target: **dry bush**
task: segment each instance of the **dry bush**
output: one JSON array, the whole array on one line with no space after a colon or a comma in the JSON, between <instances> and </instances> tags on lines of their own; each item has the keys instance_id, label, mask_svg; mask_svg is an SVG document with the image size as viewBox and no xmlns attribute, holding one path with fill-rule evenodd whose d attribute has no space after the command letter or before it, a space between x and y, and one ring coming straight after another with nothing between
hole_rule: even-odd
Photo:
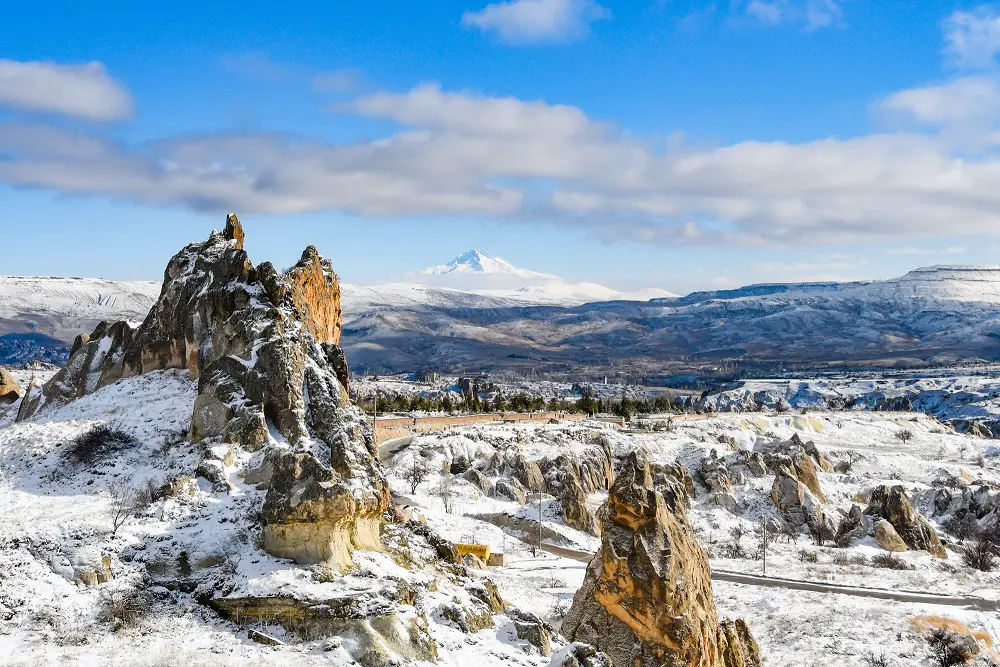
<instances>
[{"instance_id":1,"label":"dry bush","mask_svg":"<svg viewBox=\"0 0 1000 667\"><path fill-rule=\"evenodd\" d=\"M991 572L997 568L998 564L998 546L988 539L979 538L970 542L962 548L962 557L963 563L978 570L985 572Z\"/></svg>"},{"instance_id":2,"label":"dry bush","mask_svg":"<svg viewBox=\"0 0 1000 667\"><path fill-rule=\"evenodd\" d=\"M872 557L870 562L872 566L883 569L904 570L908 570L912 569L904 560L890 553L881 553Z\"/></svg>"},{"instance_id":3,"label":"dry bush","mask_svg":"<svg viewBox=\"0 0 1000 667\"><path fill-rule=\"evenodd\" d=\"M892 667L895 663L888 658L883 654L876 654L869 652L864 657L866 667Z\"/></svg>"},{"instance_id":4,"label":"dry bush","mask_svg":"<svg viewBox=\"0 0 1000 667\"><path fill-rule=\"evenodd\" d=\"M147 478L135 488L134 499L135 507L141 510L146 509L162 496L161 487L163 486L152 478Z\"/></svg>"},{"instance_id":5,"label":"dry bush","mask_svg":"<svg viewBox=\"0 0 1000 667\"><path fill-rule=\"evenodd\" d=\"M103 589L100 595L100 620L114 624L116 629L136 626L152 614L153 608L152 600L144 581L136 584L125 583Z\"/></svg>"},{"instance_id":6,"label":"dry bush","mask_svg":"<svg viewBox=\"0 0 1000 667\"><path fill-rule=\"evenodd\" d=\"M988 632L981 630L973 630L965 624L955 619L940 616L928 615L911 617L910 624L918 633L925 634L937 630L944 630L973 637L977 640L982 642L990 649L993 645L993 638Z\"/></svg>"},{"instance_id":7,"label":"dry bush","mask_svg":"<svg viewBox=\"0 0 1000 667\"><path fill-rule=\"evenodd\" d=\"M138 444L137 440L132 436L124 431L107 424L101 424L94 427L76 437L69 445L63 454L67 459L77 464L84 465L92 465L108 454Z\"/></svg>"}]
</instances>

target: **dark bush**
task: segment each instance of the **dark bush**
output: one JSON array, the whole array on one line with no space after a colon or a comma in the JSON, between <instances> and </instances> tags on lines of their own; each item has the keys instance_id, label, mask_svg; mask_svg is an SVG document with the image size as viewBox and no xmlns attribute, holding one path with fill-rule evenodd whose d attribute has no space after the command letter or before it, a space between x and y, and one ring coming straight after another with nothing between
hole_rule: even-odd
<instances>
[{"instance_id":1,"label":"dark bush","mask_svg":"<svg viewBox=\"0 0 1000 667\"><path fill-rule=\"evenodd\" d=\"M912 569L904 560L890 553L880 553L873 557L870 562L873 567L885 569L902 570Z\"/></svg>"},{"instance_id":2,"label":"dark bush","mask_svg":"<svg viewBox=\"0 0 1000 667\"><path fill-rule=\"evenodd\" d=\"M984 572L991 572L997 568L998 564L998 552L1000 552L1000 548L990 540L981 538L971 541L962 548L962 561L968 566Z\"/></svg>"},{"instance_id":3,"label":"dark bush","mask_svg":"<svg viewBox=\"0 0 1000 667\"><path fill-rule=\"evenodd\" d=\"M928 638L932 655L939 667L951 667L966 663L969 659L960 636L956 633L945 629L938 628L934 630Z\"/></svg>"},{"instance_id":4,"label":"dark bush","mask_svg":"<svg viewBox=\"0 0 1000 667\"><path fill-rule=\"evenodd\" d=\"M960 516L955 516L945 523L944 527L946 531L961 540L977 537L980 531L979 525L975 516L972 512L966 512Z\"/></svg>"},{"instance_id":5,"label":"dark bush","mask_svg":"<svg viewBox=\"0 0 1000 667\"><path fill-rule=\"evenodd\" d=\"M893 667L894 663L883 654L867 653L864 658L866 667Z\"/></svg>"},{"instance_id":6,"label":"dark bush","mask_svg":"<svg viewBox=\"0 0 1000 667\"><path fill-rule=\"evenodd\" d=\"M100 424L76 437L65 451L65 456L73 462L86 465L95 463L109 453L123 449L137 444L136 439L129 434L108 424Z\"/></svg>"},{"instance_id":7,"label":"dark bush","mask_svg":"<svg viewBox=\"0 0 1000 667\"><path fill-rule=\"evenodd\" d=\"M100 597L100 620L113 623L116 628L132 627L138 624L150 615L153 609L152 597L146 588L144 583L134 585L125 584L103 590Z\"/></svg>"}]
</instances>

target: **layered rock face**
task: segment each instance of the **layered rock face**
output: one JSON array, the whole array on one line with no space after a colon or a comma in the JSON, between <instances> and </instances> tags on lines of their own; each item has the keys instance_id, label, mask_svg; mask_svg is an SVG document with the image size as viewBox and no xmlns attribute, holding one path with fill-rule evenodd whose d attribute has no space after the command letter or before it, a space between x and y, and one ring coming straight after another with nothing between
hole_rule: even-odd
<instances>
[{"instance_id":1,"label":"layered rock face","mask_svg":"<svg viewBox=\"0 0 1000 667\"><path fill-rule=\"evenodd\" d=\"M22 393L19 385L14 377L5 369L0 368L0 405L8 405L15 402L21 397Z\"/></svg>"},{"instance_id":2,"label":"layered rock face","mask_svg":"<svg viewBox=\"0 0 1000 667\"><path fill-rule=\"evenodd\" d=\"M615 667L755 667L761 665L757 645L742 621L719 623L713 599L709 565L704 551L697 544L685 513L686 481L662 468L657 470L657 482L643 453L634 451L624 462L609 493L608 503L602 511L602 547L588 567L584 581L561 628L569 640L588 643L607 654Z\"/></svg>"},{"instance_id":3,"label":"layered rock face","mask_svg":"<svg viewBox=\"0 0 1000 667\"><path fill-rule=\"evenodd\" d=\"M183 369L199 382L190 435L193 442L205 443L206 451L219 442L239 445L248 452L272 445L266 464L265 547L272 554L306 563L325 561L336 567L349 565L352 548L378 548L380 516L389 506L389 492L370 428L360 411L347 399L347 365L342 351L336 344L340 334L340 285L328 262L312 247L307 248L298 264L282 276L268 262L254 268L243 248L244 231L235 215L229 214L224 232L213 232L206 242L189 244L169 261L160 297L141 326L133 331L126 322L100 324L93 334L77 339L68 364L47 385L32 388L22 403L18 419L29 418L47 403L68 401L124 377L165 369Z\"/></svg>"},{"instance_id":4,"label":"layered rock face","mask_svg":"<svg viewBox=\"0 0 1000 667\"><path fill-rule=\"evenodd\" d=\"M947 553L932 526L916 512L906 495L903 486L879 486L872 493L869 506L865 511L866 515L882 519L889 523L906 547L910 549L925 550L938 558L947 558ZM892 543L897 543L888 535L888 530L883 526L883 534L887 534L887 540Z\"/></svg>"}]
</instances>

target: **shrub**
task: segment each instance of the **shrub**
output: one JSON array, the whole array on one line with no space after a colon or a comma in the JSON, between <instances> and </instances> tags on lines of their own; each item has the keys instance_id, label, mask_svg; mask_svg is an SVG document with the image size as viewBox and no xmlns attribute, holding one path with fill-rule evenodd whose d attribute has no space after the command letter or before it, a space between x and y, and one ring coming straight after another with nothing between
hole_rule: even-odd
<instances>
[{"instance_id":1,"label":"shrub","mask_svg":"<svg viewBox=\"0 0 1000 667\"><path fill-rule=\"evenodd\" d=\"M990 572L996 569L998 565L998 546L989 540L981 538L972 541L965 546L962 550L962 560L968 566L984 572Z\"/></svg>"},{"instance_id":2,"label":"shrub","mask_svg":"<svg viewBox=\"0 0 1000 667\"><path fill-rule=\"evenodd\" d=\"M100 597L100 617L102 621L114 623L116 629L135 626L149 616L153 609L152 599L145 587L145 581L135 585L127 584L111 587L102 590Z\"/></svg>"},{"instance_id":3,"label":"shrub","mask_svg":"<svg viewBox=\"0 0 1000 667\"><path fill-rule=\"evenodd\" d=\"M90 465L96 462L109 453L137 444L136 439L128 433L107 424L102 424L94 427L76 437L70 444L64 454L67 458L77 464Z\"/></svg>"},{"instance_id":4,"label":"shrub","mask_svg":"<svg viewBox=\"0 0 1000 667\"><path fill-rule=\"evenodd\" d=\"M932 630L928 638L932 656L940 667L950 667L957 665L964 664L969 658L963 645L961 637L958 633L942 628Z\"/></svg>"},{"instance_id":5,"label":"shrub","mask_svg":"<svg viewBox=\"0 0 1000 667\"><path fill-rule=\"evenodd\" d=\"M722 557L727 558L746 558L747 554L744 548L740 542L735 541L730 543L725 544L720 547Z\"/></svg>"},{"instance_id":6,"label":"shrub","mask_svg":"<svg viewBox=\"0 0 1000 667\"><path fill-rule=\"evenodd\" d=\"M883 654L876 654L869 652L864 657L866 667L891 667L895 664Z\"/></svg>"},{"instance_id":7,"label":"shrub","mask_svg":"<svg viewBox=\"0 0 1000 667\"><path fill-rule=\"evenodd\" d=\"M801 549L798 553L798 557L800 561L810 563L818 563L819 560L817 552L804 549Z\"/></svg>"},{"instance_id":8,"label":"shrub","mask_svg":"<svg viewBox=\"0 0 1000 667\"><path fill-rule=\"evenodd\" d=\"M976 517L972 512L967 512L960 516L955 516L945 523L944 527L946 531L961 540L964 540L975 537L979 534L980 530Z\"/></svg>"},{"instance_id":9,"label":"shrub","mask_svg":"<svg viewBox=\"0 0 1000 667\"><path fill-rule=\"evenodd\" d=\"M134 504L137 509L146 509L162 496L161 489L162 485L157 483L153 478L147 478L135 489L134 496Z\"/></svg>"},{"instance_id":10,"label":"shrub","mask_svg":"<svg viewBox=\"0 0 1000 667\"><path fill-rule=\"evenodd\" d=\"M912 569L905 561L891 553L880 553L873 557L870 562L873 567L885 569L902 570Z\"/></svg>"}]
</instances>

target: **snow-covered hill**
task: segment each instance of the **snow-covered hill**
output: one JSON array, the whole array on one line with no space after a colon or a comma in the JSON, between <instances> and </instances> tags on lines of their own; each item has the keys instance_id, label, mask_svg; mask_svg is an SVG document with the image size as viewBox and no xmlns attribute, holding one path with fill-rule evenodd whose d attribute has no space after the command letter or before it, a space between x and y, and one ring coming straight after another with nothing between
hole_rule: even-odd
<instances>
[{"instance_id":1,"label":"snow-covered hill","mask_svg":"<svg viewBox=\"0 0 1000 667\"><path fill-rule=\"evenodd\" d=\"M436 368L440 370L496 369L528 366L540 370L551 368L602 375L626 365L642 376L674 372L678 365L697 366L735 360L774 369L832 362L889 365L953 364L960 361L1000 360L1000 266L938 266L917 269L893 280L843 283L760 284L729 290L698 292L676 298L654 290L627 294L594 283L539 282L512 288L465 289L416 283L342 284L345 330L343 342L357 368L389 372ZM0 278L0 364L39 359L63 361L67 343L102 319L141 319L159 291L159 284L64 278ZM450 265L455 276L500 275L510 265L480 251Z\"/></svg>"},{"instance_id":2,"label":"snow-covered hill","mask_svg":"<svg viewBox=\"0 0 1000 667\"><path fill-rule=\"evenodd\" d=\"M0 276L0 363L17 363L36 359L60 363L64 361L69 350L65 345L81 332L90 332L101 320L142 320L160 292L160 282L142 282L113 281L94 278Z\"/></svg>"}]
</instances>

